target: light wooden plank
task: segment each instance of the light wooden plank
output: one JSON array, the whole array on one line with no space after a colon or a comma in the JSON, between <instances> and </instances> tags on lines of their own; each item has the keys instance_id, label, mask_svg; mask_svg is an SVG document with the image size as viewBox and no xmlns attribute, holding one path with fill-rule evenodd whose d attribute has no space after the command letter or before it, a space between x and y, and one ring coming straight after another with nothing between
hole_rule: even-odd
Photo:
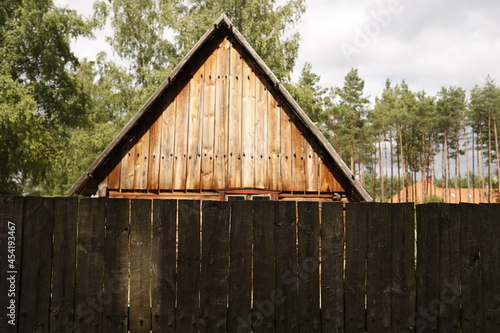
<instances>
[{"instance_id":1,"label":"light wooden plank","mask_svg":"<svg viewBox=\"0 0 500 333\"><path fill-rule=\"evenodd\" d=\"M311 141L305 140L304 152L305 168L305 190L309 192L318 192L318 182L319 184L318 175L319 168L318 161L318 157L316 152L317 148L317 144L315 140L311 139Z\"/></svg>"},{"instance_id":2,"label":"light wooden plank","mask_svg":"<svg viewBox=\"0 0 500 333\"><path fill-rule=\"evenodd\" d=\"M292 191L297 192L304 192L306 188L305 185L305 145L305 140L302 134L301 128L296 122L292 127L292 174L291 176L293 180L292 185Z\"/></svg>"},{"instance_id":3,"label":"light wooden plank","mask_svg":"<svg viewBox=\"0 0 500 333\"><path fill-rule=\"evenodd\" d=\"M256 79L251 67L247 64L246 59L243 59L243 73L242 82L243 80L242 101L241 127L242 135L241 139L242 151L242 187L254 188L255 183L255 171L254 167L255 163L254 151L255 141L255 124L256 102Z\"/></svg>"},{"instance_id":4,"label":"light wooden plank","mask_svg":"<svg viewBox=\"0 0 500 333\"><path fill-rule=\"evenodd\" d=\"M123 146L123 157L121 163L121 171L120 184L120 188L129 190L134 188L135 158L134 159L135 153L135 147L133 143L131 137Z\"/></svg>"},{"instance_id":5,"label":"light wooden plank","mask_svg":"<svg viewBox=\"0 0 500 333\"><path fill-rule=\"evenodd\" d=\"M108 189L114 190L118 190L120 189L121 175L121 159L116 165L110 172L107 178L109 179L107 181Z\"/></svg>"},{"instance_id":6,"label":"light wooden plank","mask_svg":"<svg viewBox=\"0 0 500 333\"><path fill-rule=\"evenodd\" d=\"M177 96L176 109L175 132L174 155L173 189L178 190L184 190L186 187L186 176L188 141L188 130L189 106L190 82L185 85Z\"/></svg>"},{"instance_id":7,"label":"light wooden plank","mask_svg":"<svg viewBox=\"0 0 500 333\"><path fill-rule=\"evenodd\" d=\"M267 102L268 114L267 131L268 153L267 160L268 158L268 167L266 181L265 185L268 189L280 191L282 187L281 184L280 160L281 156L281 120L280 118L281 112L277 105L277 101L275 96L271 90L273 88L269 85L267 85Z\"/></svg>"},{"instance_id":8,"label":"light wooden plank","mask_svg":"<svg viewBox=\"0 0 500 333\"><path fill-rule=\"evenodd\" d=\"M215 140L214 145L215 157L214 162L213 189L222 189L227 187L228 153L228 135L229 131L228 116L230 92L229 87L230 52L231 45L228 39L223 39L217 52L217 69L215 118Z\"/></svg>"},{"instance_id":9,"label":"light wooden plank","mask_svg":"<svg viewBox=\"0 0 500 333\"><path fill-rule=\"evenodd\" d=\"M287 113L285 108L283 106L281 98L278 102L278 107L280 111L281 128L281 147L280 162L282 189L284 191L292 191L292 162L293 158L292 147L292 123L288 113Z\"/></svg>"},{"instance_id":10,"label":"light wooden plank","mask_svg":"<svg viewBox=\"0 0 500 333\"><path fill-rule=\"evenodd\" d=\"M162 118L161 116L150 126L149 147L148 170L147 176L148 180L147 190L159 190L159 178L161 155L161 138Z\"/></svg>"},{"instance_id":11,"label":"light wooden plank","mask_svg":"<svg viewBox=\"0 0 500 333\"><path fill-rule=\"evenodd\" d=\"M135 146L135 150L134 163L135 166L134 171L134 189L147 189L147 181L148 179L147 174L148 170L149 148L149 130L147 130L138 141Z\"/></svg>"},{"instance_id":12,"label":"light wooden plank","mask_svg":"<svg viewBox=\"0 0 500 333\"><path fill-rule=\"evenodd\" d=\"M203 114L202 152L201 159L201 189L213 189L214 177L214 163L217 163L219 157L214 148L214 136L216 135L215 126L215 118L216 108L215 104L217 97L216 83L218 82L216 68L218 50L215 53L209 56L205 63L204 70L204 83L203 87L204 91Z\"/></svg>"},{"instance_id":13,"label":"light wooden plank","mask_svg":"<svg viewBox=\"0 0 500 333\"><path fill-rule=\"evenodd\" d=\"M255 117L255 143L253 157L254 155L255 175L255 182L254 187L264 189L268 183L267 167L270 162L268 158L269 154L267 150L268 146L267 141L269 139L268 134L268 112L269 114L268 106L269 104L267 100L268 96L267 87L264 83L257 75L256 77L256 91L257 99Z\"/></svg>"},{"instance_id":14,"label":"light wooden plank","mask_svg":"<svg viewBox=\"0 0 500 333\"><path fill-rule=\"evenodd\" d=\"M191 79L190 84L188 130L188 145L186 179L186 189L191 190L196 189L196 190L200 189L201 167L201 158L202 142L203 128L204 96L205 92L204 87L204 78L205 72L203 64L196 72Z\"/></svg>"},{"instance_id":15,"label":"light wooden plank","mask_svg":"<svg viewBox=\"0 0 500 333\"><path fill-rule=\"evenodd\" d=\"M242 147L241 143L242 137L241 129L242 123L242 85L243 79L242 60L237 50L233 46L230 49L230 62L231 66L229 79L230 91L230 107L228 133L228 145L229 151L227 188L236 188L241 186Z\"/></svg>"},{"instance_id":16,"label":"light wooden plank","mask_svg":"<svg viewBox=\"0 0 500 333\"><path fill-rule=\"evenodd\" d=\"M176 99L171 97L172 101L168 105L161 117L161 158L160 163L159 186L161 190L169 190L173 189L173 176L174 162L175 134L176 112Z\"/></svg>"}]
</instances>

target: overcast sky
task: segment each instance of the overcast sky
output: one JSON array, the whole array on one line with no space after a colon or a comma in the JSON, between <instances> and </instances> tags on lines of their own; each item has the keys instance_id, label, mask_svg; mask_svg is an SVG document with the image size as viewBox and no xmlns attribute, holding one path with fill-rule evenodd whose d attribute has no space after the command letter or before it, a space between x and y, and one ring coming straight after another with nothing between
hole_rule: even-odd
<instances>
[{"instance_id":1,"label":"overcast sky","mask_svg":"<svg viewBox=\"0 0 500 333\"><path fill-rule=\"evenodd\" d=\"M298 28L302 38L294 79L299 75L305 61L312 63L313 72L321 76L321 83L323 87L342 86L344 77L351 68L358 68L360 77L365 80L365 95L370 95L372 100L381 94L387 78L396 84L404 79L414 91L424 90L432 96L443 86L457 85L469 90L476 84L482 84L489 73L494 80L500 80L500 0L437 0L308 0L307 9ZM93 58L98 51L105 50L105 43L102 39L74 43L74 50L78 57ZM66 5L88 15L92 12L92 0L54 0L57 5Z\"/></svg>"}]
</instances>

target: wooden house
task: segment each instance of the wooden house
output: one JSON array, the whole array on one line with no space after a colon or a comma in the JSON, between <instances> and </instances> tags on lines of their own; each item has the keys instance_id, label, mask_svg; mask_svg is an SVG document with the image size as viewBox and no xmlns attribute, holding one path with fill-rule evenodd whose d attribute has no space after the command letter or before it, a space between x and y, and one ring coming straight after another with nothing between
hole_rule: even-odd
<instances>
[{"instance_id":1,"label":"wooden house","mask_svg":"<svg viewBox=\"0 0 500 333\"><path fill-rule=\"evenodd\" d=\"M222 15L173 71L171 75L156 91L97 159L69 190L69 195L139 198L157 198L219 200L313 200L330 201L344 199L350 201L371 201L372 199L329 143L279 81L226 16Z\"/></svg>"}]
</instances>

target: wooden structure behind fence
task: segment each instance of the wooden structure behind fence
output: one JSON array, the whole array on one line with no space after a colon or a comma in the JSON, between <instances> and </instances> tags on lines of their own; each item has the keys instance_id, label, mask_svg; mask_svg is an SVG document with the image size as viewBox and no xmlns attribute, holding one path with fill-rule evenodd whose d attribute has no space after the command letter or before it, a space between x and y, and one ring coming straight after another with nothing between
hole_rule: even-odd
<instances>
[{"instance_id":1,"label":"wooden structure behind fence","mask_svg":"<svg viewBox=\"0 0 500 333\"><path fill-rule=\"evenodd\" d=\"M411 204L343 203L323 203L320 210L314 202L268 202L238 201L232 202L153 200L11 197L0 200L0 332L205 332L383 332L500 332L500 277L499 256L500 232L500 204L471 205L426 204L415 207ZM15 326L9 325L7 314L16 315ZM7 278L14 275L15 293L9 293L13 286ZM6 310L13 298L16 306L14 311ZM8 253L16 255L13 262L8 261ZM7 242L13 233L16 244Z\"/></svg>"}]
</instances>

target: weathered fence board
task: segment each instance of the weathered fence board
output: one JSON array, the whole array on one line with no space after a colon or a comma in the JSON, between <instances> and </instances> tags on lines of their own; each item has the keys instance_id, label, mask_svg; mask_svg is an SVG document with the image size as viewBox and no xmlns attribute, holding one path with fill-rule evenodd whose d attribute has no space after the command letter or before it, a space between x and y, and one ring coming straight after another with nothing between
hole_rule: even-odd
<instances>
[{"instance_id":1,"label":"weathered fence board","mask_svg":"<svg viewBox=\"0 0 500 333\"><path fill-rule=\"evenodd\" d=\"M471 331L496 332L500 329L498 299L500 288L499 246L500 242L500 204L472 205L428 204L415 207L411 204L337 203L247 201L217 202L154 200L1 197L0 208L0 293L0 305L6 310L13 298L15 303L16 326L9 324L8 311L1 314L0 332L191 332L299 332L442 332ZM12 287L9 279L9 222L15 223L15 292L9 296Z\"/></svg>"}]
</instances>

